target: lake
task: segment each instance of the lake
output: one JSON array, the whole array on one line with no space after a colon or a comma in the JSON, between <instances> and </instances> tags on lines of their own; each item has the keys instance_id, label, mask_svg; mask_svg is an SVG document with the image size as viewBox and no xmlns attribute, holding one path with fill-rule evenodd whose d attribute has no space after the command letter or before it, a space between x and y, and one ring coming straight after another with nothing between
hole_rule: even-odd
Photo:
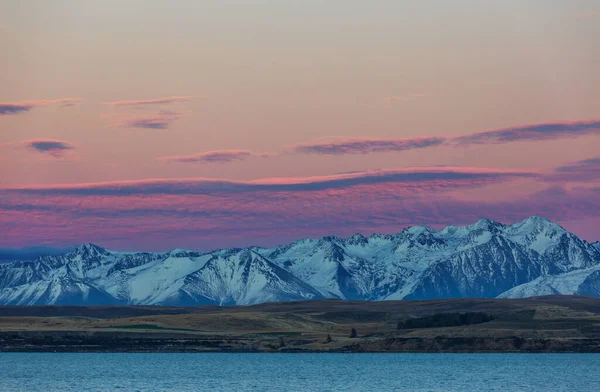
<instances>
[{"instance_id":1,"label":"lake","mask_svg":"<svg viewBox=\"0 0 600 392\"><path fill-rule=\"evenodd\" d=\"M590 354L242 354L220 353L186 354L78 353L0 353L0 391L44 391L174 391L178 392L211 390L218 391L340 391L370 391L374 390L393 391L594 391L600 384L600 355Z\"/></svg>"}]
</instances>

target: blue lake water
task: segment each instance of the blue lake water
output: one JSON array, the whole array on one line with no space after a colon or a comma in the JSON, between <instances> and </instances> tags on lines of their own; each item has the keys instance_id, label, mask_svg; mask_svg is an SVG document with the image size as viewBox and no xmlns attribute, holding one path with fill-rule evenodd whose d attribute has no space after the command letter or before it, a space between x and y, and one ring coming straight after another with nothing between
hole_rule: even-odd
<instances>
[{"instance_id":1,"label":"blue lake water","mask_svg":"<svg viewBox=\"0 0 600 392\"><path fill-rule=\"evenodd\" d=\"M0 353L0 391L45 391L203 391L208 390L223 391L420 391L600 391L600 355L588 354L230 354L226 353L204 354L106 354L84 353Z\"/></svg>"}]
</instances>

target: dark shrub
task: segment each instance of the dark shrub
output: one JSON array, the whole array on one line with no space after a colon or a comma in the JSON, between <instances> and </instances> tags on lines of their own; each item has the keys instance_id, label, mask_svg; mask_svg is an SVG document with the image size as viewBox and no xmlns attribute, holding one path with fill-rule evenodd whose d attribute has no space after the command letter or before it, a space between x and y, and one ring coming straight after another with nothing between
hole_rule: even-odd
<instances>
[{"instance_id":1,"label":"dark shrub","mask_svg":"<svg viewBox=\"0 0 600 392\"><path fill-rule=\"evenodd\" d=\"M468 312L466 313L439 313L429 316L417 318L412 318L400 321L396 327L399 329L437 328L485 323L493 320L493 316L483 312Z\"/></svg>"}]
</instances>

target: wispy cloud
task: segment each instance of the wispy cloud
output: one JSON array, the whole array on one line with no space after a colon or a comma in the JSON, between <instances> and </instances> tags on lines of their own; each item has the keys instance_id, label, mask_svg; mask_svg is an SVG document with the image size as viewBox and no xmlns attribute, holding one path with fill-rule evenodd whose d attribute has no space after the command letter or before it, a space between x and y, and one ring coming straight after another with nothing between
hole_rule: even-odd
<instances>
[{"instance_id":1,"label":"wispy cloud","mask_svg":"<svg viewBox=\"0 0 600 392\"><path fill-rule=\"evenodd\" d=\"M68 142L59 140L49 139L33 139L23 141L0 144L0 148L5 147L16 149L26 148L31 151L44 154L49 155L55 158L63 158L68 151L76 149L74 145Z\"/></svg>"},{"instance_id":2,"label":"wispy cloud","mask_svg":"<svg viewBox=\"0 0 600 392\"><path fill-rule=\"evenodd\" d=\"M391 95L384 98L384 102L390 104L398 102L407 102L415 100L421 98L425 97L427 95L424 93L410 93L412 94L404 95Z\"/></svg>"},{"instance_id":3,"label":"wispy cloud","mask_svg":"<svg viewBox=\"0 0 600 392\"><path fill-rule=\"evenodd\" d=\"M596 134L600 134L600 120L589 120L587 121L559 122L545 123L518 126L494 130L490 130L457 137L452 140L453 143L463 146L477 144L496 144L523 141L535 141L552 140L564 138L573 138L585 135Z\"/></svg>"},{"instance_id":4,"label":"wispy cloud","mask_svg":"<svg viewBox=\"0 0 600 392\"><path fill-rule=\"evenodd\" d=\"M300 238L332 234L346 235L356 232L396 232L408 224L453 224L470 223L485 215L500 221L516 221L533 214L542 215L559 221L597 215L600 205L600 188L583 188L567 189L555 186L527 197L509 201L461 200L454 191L467 189L519 178L538 178L538 173L512 172L467 168L426 168L407 170L391 170L336 176L241 181L200 179L156 180L0 189L0 212L3 222L12 229L0 238L0 247L39 243L42 239L48 243L65 244L89 241L99 241L106 244L124 242L130 247L140 248L190 246L204 248L255 244L270 245Z\"/></svg>"},{"instance_id":5,"label":"wispy cloud","mask_svg":"<svg viewBox=\"0 0 600 392\"><path fill-rule=\"evenodd\" d=\"M500 144L523 141L535 141L554 140L600 134L600 120L588 120L586 121L556 122L525 125L485 131L454 137L383 138L331 138L319 140L311 143L298 144L288 148L284 151L305 154L337 155L350 154L364 154L386 152L396 152L440 146L468 146L482 144Z\"/></svg>"},{"instance_id":6,"label":"wispy cloud","mask_svg":"<svg viewBox=\"0 0 600 392\"><path fill-rule=\"evenodd\" d=\"M307 192L350 188L358 186L396 183L401 184L406 188L422 188L428 190L432 189L473 187L519 178L535 178L539 176L539 172L460 167L433 167L427 168L393 169L371 171L325 176L295 178L272 178L249 181L238 181L223 179L194 178L190 179L159 179L135 181L97 183L35 187L5 188L0 191L6 191L45 195L65 194L82 195L104 195L121 196L159 194L187 195L196 194L208 194L228 192L236 194L247 191L292 192L290 191Z\"/></svg>"},{"instance_id":7,"label":"wispy cloud","mask_svg":"<svg viewBox=\"0 0 600 392\"><path fill-rule=\"evenodd\" d=\"M29 140L23 142L27 147L37 152L48 154L54 157L63 157L67 151L75 149L74 145L67 142L58 140L42 139L37 139L33 140Z\"/></svg>"},{"instance_id":8,"label":"wispy cloud","mask_svg":"<svg viewBox=\"0 0 600 392\"><path fill-rule=\"evenodd\" d=\"M211 151L189 155L160 157L159 160L171 163L219 163L221 164L244 160L252 156L267 157L270 155L266 154L257 154L244 150L217 150L215 151Z\"/></svg>"},{"instance_id":9,"label":"wispy cloud","mask_svg":"<svg viewBox=\"0 0 600 392\"><path fill-rule=\"evenodd\" d=\"M180 102L188 102L196 98L192 96L168 96L170 97L165 97L153 99L139 100L126 100L109 102L108 104L118 107L125 106L138 106L155 105L168 104Z\"/></svg>"},{"instance_id":10,"label":"wispy cloud","mask_svg":"<svg viewBox=\"0 0 600 392\"><path fill-rule=\"evenodd\" d=\"M300 144L292 147L291 150L297 153L310 154L339 155L344 154L364 154L380 152L395 152L430 147L440 145L445 143L447 139L442 137L426 137L424 138L400 139L353 138L341 138L325 141L306 144Z\"/></svg>"},{"instance_id":11,"label":"wispy cloud","mask_svg":"<svg viewBox=\"0 0 600 392\"><path fill-rule=\"evenodd\" d=\"M32 109L34 106L30 104L20 103L12 103L2 102L4 103L0 103L0 115L4 115L17 114L21 113L26 112Z\"/></svg>"},{"instance_id":12,"label":"wispy cloud","mask_svg":"<svg viewBox=\"0 0 600 392\"><path fill-rule=\"evenodd\" d=\"M36 107L49 105L56 104L60 104L62 107L71 106L78 102L83 101L78 98L63 98L65 99L45 100L38 100L15 102L0 102L0 116L5 115L11 115L23 113L27 112L31 110Z\"/></svg>"},{"instance_id":13,"label":"wispy cloud","mask_svg":"<svg viewBox=\"0 0 600 392\"><path fill-rule=\"evenodd\" d=\"M381 138L328 138L309 143L298 144L284 149L282 153L329 155L364 154L391 152L397 152L441 146L467 146L483 144L500 144L523 141L537 141L554 140L600 134L600 120L589 120L585 121L553 122L511 127L485 131L454 137ZM182 156L173 156L158 158L166 162L193 163L226 163L245 159L251 156L270 156L274 154L260 153L255 153L243 150L226 150L222 151L212 151L198 154ZM120 126L162 129L167 127L170 123L179 117L179 113L162 111L163 115L132 117L121 122Z\"/></svg>"},{"instance_id":14,"label":"wispy cloud","mask_svg":"<svg viewBox=\"0 0 600 392\"><path fill-rule=\"evenodd\" d=\"M182 117L183 113L169 110L161 110L153 114L135 114L123 117L117 115L117 120L112 125L117 127L155 129L167 129L176 120ZM155 99L135 100L127 100L108 102L107 104L116 107L121 107L140 108L164 105L180 102L190 101L196 98L191 96L170 96ZM110 118L116 114L109 115Z\"/></svg>"},{"instance_id":15,"label":"wispy cloud","mask_svg":"<svg viewBox=\"0 0 600 392\"><path fill-rule=\"evenodd\" d=\"M134 115L122 118L116 121L113 126L129 128L161 129L167 129L173 122L182 117L182 113L171 111L166 111L164 110L154 114L144 115Z\"/></svg>"},{"instance_id":16,"label":"wispy cloud","mask_svg":"<svg viewBox=\"0 0 600 392\"><path fill-rule=\"evenodd\" d=\"M545 178L550 181L571 182L585 182L599 180L600 178L600 156L593 158L579 161L558 167L550 174Z\"/></svg>"}]
</instances>

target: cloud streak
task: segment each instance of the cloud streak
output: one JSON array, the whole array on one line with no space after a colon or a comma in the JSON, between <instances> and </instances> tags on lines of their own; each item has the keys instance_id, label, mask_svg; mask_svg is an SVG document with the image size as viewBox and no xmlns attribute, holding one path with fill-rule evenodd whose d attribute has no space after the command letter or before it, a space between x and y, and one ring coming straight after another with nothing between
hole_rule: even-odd
<instances>
[{"instance_id":1,"label":"cloud streak","mask_svg":"<svg viewBox=\"0 0 600 392\"><path fill-rule=\"evenodd\" d=\"M533 124L486 131L457 137L452 139L451 143L461 146L468 146L478 144L495 144L525 141L538 141L553 140L565 138L572 138L594 134L600 134L600 120L589 120L587 121L559 122Z\"/></svg>"},{"instance_id":2,"label":"cloud streak","mask_svg":"<svg viewBox=\"0 0 600 392\"><path fill-rule=\"evenodd\" d=\"M284 151L302 154L337 155L381 153L388 152L397 152L441 146L459 146L463 147L475 145L492 144L501 144L514 142L554 140L600 134L600 120L589 120L585 121L555 122L518 126L480 132L454 137L386 138L334 138L327 140L295 145Z\"/></svg>"},{"instance_id":3,"label":"cloud streak","mask_svg":"<svg viewBox=\"0 0 600 392\"><path fill-rule=\"evenodd\" d=\"M129 106L138 106L155 105L168 104L182 102L186 102L195 99L195 97L189 96L170 96L161 98L142 100L126 100L109 102L108 104L118 107Z\"/></svg>"},{"instance_id":4,"label":"cloud streak","mask_svg":"<svg viewBox=\"0 0 600 392\"><path fill-rule=\"evenodd\" d=\"M225 164L237 161L241 161L253 156L267 157L267 154L255 154L249 151L243 150L218 150L214 151L210 151L196 154L179 156L165 156L158 159L170 163L189 163L193 164L198 163L202 164L213 163Z\"/></svg>"},{"instance_id":5,"label":"cloud streak","mask_svg":"<svg viewBox=\"0 0 600 392\"><path fill-rule=\"evenodd\" d=\"M384 102L388 103L389 104L396 102L406 102L425 97L427 95L424 93L411 93L411 94L399 96L397 95L392 95L385 97Z\"/></svg>"},{"instance_id":6,"label":"cloud streak","mask_svg":"<svg viewBox=\"0 0 600 392\"><path fill-rule=\"evenodd\" d=\"M396 152L442 145L448 139L441 137L428 137L424 138L402 139L353 138L349 139L340 138L329 141L320 142L309 144L299 144L291 148L293 152L305 154L340 155L345 154L365 154L381 152Z\"/></svg>"},{"instance_id":7,"label":"cloud streak","mask_svg":"<svg viewBox=\"0 0 600 392\"><path fill-rule=\"evenodd\" d=\"M119 127L130 128L157 129L166 129L175 121L181 118L182 114L178 112L168 111L161 111L157 113L149 115L136 115L122 118L112 125Z\"/></svg>"},{"instance_id":8,"label":"cloud streak","mask_svg":"<svg viewBox=\"0 0 600 392\"><path fill-rule=\"evenodd\" d=\"M558 167L550 174L546 178L547 181L572 182L587 182L600 180L600 156L593 158L579 161Z\"/></svg>"},{"instance_id":9,"label":"cloud streak","mask_svg":"<svg viewBox=\"0 0 600 392\"><path fill-rule=\"evenodd\" d=\"M269 178L251 181L197 178L187 179L159 179L81 184L0 188L0 212L7 231L0 239L0 248L46 243L61 246L90 241L118 247L161 250L171 247L189 247L205 249L252 245L273 245L301 238L333 234L348 235L357 232L397 232L406 225L417 224L437 225L470 223L481 217L490 217L503 222L517 221L533 214L546 216L559 222L570 222L579 219L600 219L600 187L585 187L565 188L557 176L564 175L570 178L573 173L586 173L599 162L595 158L562 166L548 173L461 167L441 167L382 170L303 178ZM521 179L548 182L548 189L515 200L489 201L483 196L477 200L462 200L465 190Z\"/></svg>"},{"instance_id":10,"label":"cloud streak","mask_svg":"<svg viewBox=\"0 0 600 392\"><path fill-rule=\"evenodd\" d=\"M28 112L34 108L44 106L55 104L60 104L61 107L72 106L76 103L82 100L78 98L63 98L65 99L45 100L30 101L12 102L0 102L0 116L7 115L12 115L24 113Z\"/></svg>"},{"instance_id":11,"label":"cloud streak","mask_svg":"<svg viewBox=\"0 0 600 392\"><path fill-rule=\"evenodd\" d=\"M331 191L361 186L386 185L399 185L405 190L424 190L468 188L520 178L538 178L541 174L531 171L517 171L456 167L436 167L432 168L392 169L323 176L299 178L272 178L249 181L238 181L223 179L194 178L190 179L161 179L48 186L34 187L0 188L0 192L31 194L43 196L62 195L101 196L164 195L216 195L229 194L238 195L245 192L302 192Z\"/></svg>"},{"instance_id":12,"label":"cloud streak","mask_svg":"<svg viewBox=\"0 0 600 392\"><path fill-rule=\"evenodd\" d=\"M416 192L404 183L380 183L341 188L330 187L308 191L297 191L286 188L276 191L259 188L216 190L208 194L188 193L181 187L177 192L163 193L147 193L144 187L132 184L139 192L120 192L111 187L110 192L72 192L67 189L55 189L55 193L40 193L0 191L0 213L7 229L0 239L0 246L7 247L44 243L62 246L91 241L118 247L160 250L181 246L208 250L220 247L255 245L273 245L300 238L328 235L349 235L358 231L367 234L374 232L397 232L407 225L416 224L442 225L471 223L481 217L490 217L503 222L517 221L533 214L546 216L559 222L597 216L600 205L600 188L568 190L560 187L554 187L521 199L497 202L481 200L461 200L450 192ZM414 184L421 191L426 186ZM454 186L468 186L463 183Z\"/></svg>"},{"instance_id":13,"label":"cloud streak","mask_svg":"<svg viewBox=\"0 0 600 392\"><path fill-rule=\"evenodd\" d=\"M56 158L61 158L65 156L65 154L71 150L75 150L75 146L69 142L52 139L34 139L22 141L0 144L0 147L18 148L16 149L26 148L31 151L44 154L50 155Z\"/></svg>"},{"instance_id":14,"label":"cloud streak","mask_svg":"<svg viewBox=\"0 0 600 392\"><path fill-rule=\"evenodd\" d=\"M299 237L355 231L359 228L375 228L383 230L410 220L418 221L426 216L438 216L436 197L448 204L453 190L471 188L518 178L538 177L537 173L468 168L435 168L388 170L306 178L271 178L253 181L237 181L218 179L151 180L51 186L0 188L0 214L7 230L0 240L0 247L20 246L42 242L68 244L89 241L112 242L125 241L126 245L144 249L157 243L162 247L176 247L194 242L195 246L210 247L247 243L283 242ZM457 212L450 209L444 212L456 217Z\"/></svg>"},{"instance_id":15,"label":"cloud streak","mask_svg":"<svg viewBox=\"0 0 600 392\"><path fill-rule=\"evenodd\" d=\"M64 156L67 151L75 149L74 145L64 141L47 139L37 139L33 140L29 140L23 142L28 148L36 152L48 154L54 157L59 158Z\"/></svg>"},{"instance_id":16,"label":"cloud streak","mask_svg":"<svg viewBox=\"0 0 600 392\"><path fill-rule=\"evenodd\" d=\"M485 144L500 144L513 142L554 140L600 134L600 120L589 120L585 121L555 122L512 127L486 131L453 137L385 138L334 138L318 141L312 143L298 144L284 149L282 153L310 154L319 155L350 155L393 152L398 152L442 146L458 146L462 147ZM171 163L229 163L246 159L252 156L266 157L273 154L259 153L243 150L221 150L189 155L161 157L160 160ZM155 116L138 116L121 121L120 126L141 128L164 129L173 121L179 118L180 114L173 112L163 112Z\"/></svg>"}]
</instances>

